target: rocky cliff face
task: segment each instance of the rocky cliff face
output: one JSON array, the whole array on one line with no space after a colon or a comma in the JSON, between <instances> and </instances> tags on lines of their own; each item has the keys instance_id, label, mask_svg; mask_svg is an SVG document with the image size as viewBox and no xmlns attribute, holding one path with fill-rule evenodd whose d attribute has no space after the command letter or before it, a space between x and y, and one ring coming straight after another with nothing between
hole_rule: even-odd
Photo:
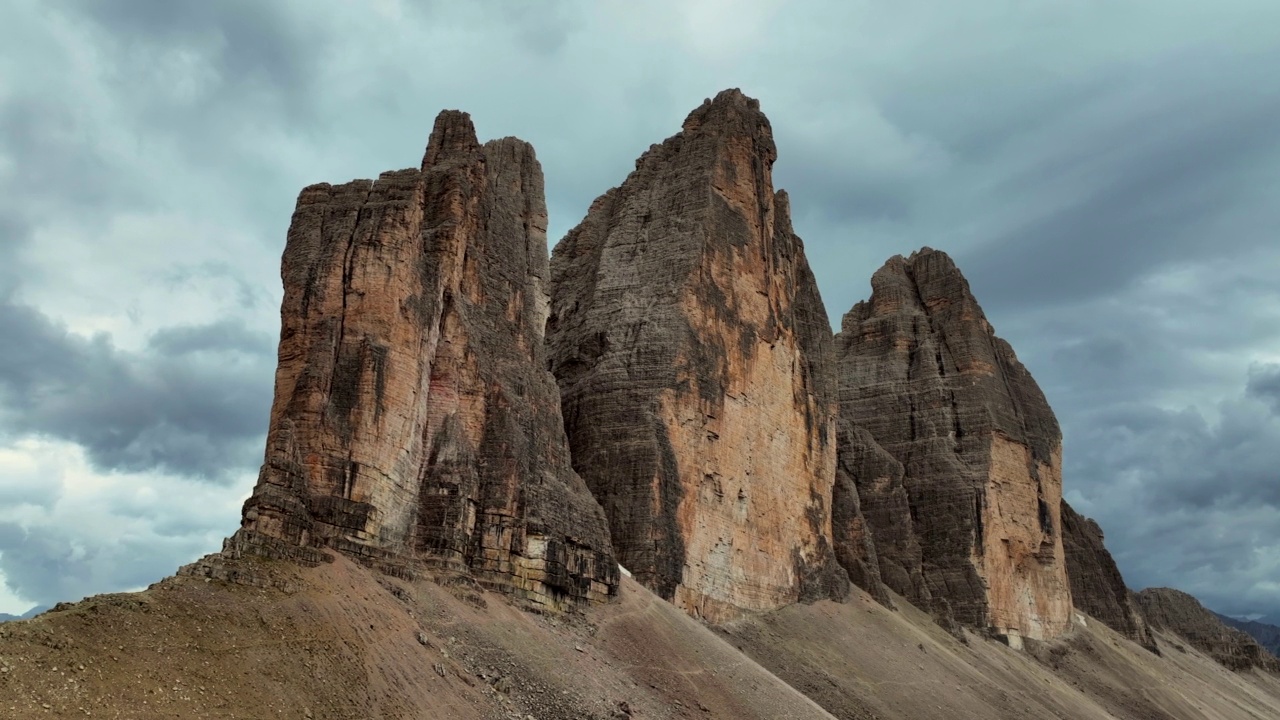
<instances>
[{"instance_id":1,"label":"rocky cliff face","mask_svg":"<svg viewBox=\"0 0 1280 720\"><path fill-rule=\"evenodd\" d=\"M625 183L595 200L585 220L557 245L552 260L552 311L548 327L551 366L560 385L574 465L606 510L619 559L640 581L695 615L717 622L745 610L766 610L805 598L844 593L847 583L830 550L832 484L835 477L836 418L829 324L799 238L792 231L786 194L772 190L771 168L776 156L770 125L755 101L734 90L722 92L689 115L681 133L646 151Z\"/></svg>"},{"instance_id":2,"label":"rocky cliff face","mask_svg":"<svg viewBox=\"0 0 1280 720\"><path fill-rule=\"evenodd\" d=\"M1268 652L1253 638L1241 631L1227 626L1189 594L1169 588L1150 588L1135 594L1143 613L1153 629L1167 631L1181 636L1195 647L1229 668L1237 671L1256 668L1280 674L1280 661Z\"/></svg>"},{"instance_id":3,"label":"rocky cliff face","mask_svg":"<svg viewBox=\"0 0 1280 720\"><path fill-rule=\"evenodd\" d=\"M480 145L468 115L448 110L437 118L421 168L384 173L376 180L307 187L300 195L283 257L284 296L278 371L264 466L253 494L245 504L243 527L228 543L228 552L258 552L319 561L328 547L401 569L421 560L469 572L482 582L551 609L607 597L616 591L618 577L603 513L570 464L555 382L545 367L543 332L548 309L546 219L541 170L530 145L510 137Z\"/></svg>"},{"instance_id":4,"label":"rocky cliff face","mask_svg":"<svg viewBox=\"0 0 1280 720\"><path fill-rule=\"evenodd\" d=\"M1154 652L1158 652L1154 639L1132 593L1127 587L1113 558L1104 546L1102 530L1096 522L1080 515L1063 500L1061 508L1064 554L1073 603L1076 608Z\"/></svg>"},{"instance_id":5,"label":"rocky cliff face","mask_svg":"<svg viewBox=\"0 0 1280 720\"><path fill-rule=\"evenodd\" d=\"M890 608L895 607L882 579L882 572L896 573L902 568L890 560L883 567L866 513L877 513L877 523L883 514L891 511L884 503L885 495L877 496L876 501L864 511L856 478L866 478L881 484L896 482L901 487L902 466L888 456L863 430L842 419L837 419L837 463L835 481L832 492L832 534L837 561L845 570L853 583L870 593L878 602ZM900 497L905 503L905 492Z\"/></svg>"},{"instance_id":6,"label":"rocky cliff face","mask_svg":"<svg viewBox=\"0 0 1280 720\"><path fill-rule=\"evenodd\" d=\"M1055 418L1039 388L1005 341L996 337L955 264L946 254L926 248L908 258L894 257L872 277L872 298L858 304L844 317L838 339L840 417L866 433L841 449L851 466L864 466L854 475L885 583L916 603L969 625L1010 637L1052 638L1069 628L1072 608L1063 552L1061 516L1061 434Z\"/></svg>"}]
</instances>

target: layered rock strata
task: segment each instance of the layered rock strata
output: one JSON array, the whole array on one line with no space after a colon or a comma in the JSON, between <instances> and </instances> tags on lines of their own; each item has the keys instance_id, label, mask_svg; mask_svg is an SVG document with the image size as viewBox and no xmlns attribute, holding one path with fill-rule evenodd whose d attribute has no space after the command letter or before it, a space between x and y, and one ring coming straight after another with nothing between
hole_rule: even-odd
<instances>
[{"instance_id":1,"label":"layered rock strata","mask_svg":"<svg viewBox=\"0 0 1280 720\"><path fill-rule=\"evenodd\" d=\"M909 524L895 527L894 518L909 516L908 501L903 483L903 466L879 446L866 430L842 418L838 420L836 481L833 489L833 545L838 560L853 582L888 607L894 606L886 587L919 602L930 598L920 569L920 547ZM877 543L885 543L887 554L877 551ZM871 491L860 490L859 485Z\"/></svg>"},{"instance_id":2,"label":"layered rock strata","mask_svg":"<svg viewBox=\"0 0 1280 720\"><path fill-rule=\"evenodd\" d=\"M867 432L840 451L865 468L854 475L885 583L914 602L967 625L1010 638L1052 639L1071 626L1072 608L1063 552L1061 516L1061 431L1044 395L1006 342L996 337L958 269L946 254L926 248L908 257L894 256L872 278L872 296L846 313L837 341L841 419Z\"/></svg>"},{"instance_id":3,"label":"layered rock strata","mask_svg":"<svg viewBox=\"0 0 1280 720\"><path fill-rule=\"evenodd\" d=\"M772 188L771 168L777 155L769 124L756 101L730 89L690 113L681 132L645 152L625 182L594 201L586 218L557 245L552 258L552 313L547 327L552 368L560 385L574 465L606 510L618 558L641 582L693 614L714 622L808 598L845 594L847 582L830 549L832 484L835 477L836 414L829 324L799 238L792 231L786 194Z\"/></svg>"},{"instance_id":4,"label":"layered rock strata","mask_svg":"<svg viewBox=\"0 0 1280 720\"><path fill-rule=\"evenodd\" d=\"M547 371L543 335L549 302L546 218L541 168L530 145L511 137L479 145L469 115L447 110L438 117L420 168L384 173L377 180L308 186L298 199L283 257L284 294L278 370L264 465L244 512L242 529L228 543L228 551L284 555L315 561L331 548L395 568L425 562L468 572L483 583L551 609L606 598L616 591L618 576L603 512L571 465L555 381Z\"/></svg>"},{"instance_id":5,"label":"layered rock strata","mask_svg":"<svg viewBox=\"0 0 1280 720\"><path fill-rule=\"evenodd\" d=\"M1105 547L1102 530L1094 520L1080 515L1063 500L1061 508L1064 554L1074 607L1152 651L1159 652L1146 621L1132 593L1127 587L1114 560Z\"/></svg>"},{"instance_id":6,"label":"layered rock strata","mask_svg":"<svg viewBox=\"0 0 1280 720\"><path fill-rule=\"evenodd\" d=\"M1150 588L1135 594L1146 619L1154 630L1171 632L1180 636L1197 648L1232 670L1240 671L1256 668L1280 674L1280 661L1260 645L1254 638L1239 630L1225 625L1210 611L1202 606L1198 600L1189 594L1169 588Z\"/></svg>"}]
</instances>

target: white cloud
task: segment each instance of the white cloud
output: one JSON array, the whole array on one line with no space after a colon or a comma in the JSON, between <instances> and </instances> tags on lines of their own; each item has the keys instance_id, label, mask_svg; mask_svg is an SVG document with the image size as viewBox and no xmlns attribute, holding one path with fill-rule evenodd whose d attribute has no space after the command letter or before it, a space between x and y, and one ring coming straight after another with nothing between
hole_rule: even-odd
<instances>
[{"instance_id":1,"label":"white cloud","mask_svg":"<svg viewBox=\"0 0 1280 720\"><path fill-rule=\"evenodd\" d=\"M152 473L104 473L91 468L78 444L28 437L0 448L0 478L17 477L19 489L48 485L58 489L53 497L41 498L40 503L0 503L0 540L5 548L0 558L0 576L5 587L0 592L0 612L24 611L31 605L78 599L84 595L143 586L172 573L178 566L219 548L222 539L238 526L239 504L252 487L253 475L244 474L228 487ZM0 495L8 490L8 483L0 488Z\"/></svg>"},{"instance_id":2,"label":"white cloud","mask_svg":"<svg viewBox=\"0 0 1280 720\"><path fill-rule=\"evenodd\" d=\"M41 308L47 314L66 323L71 331L88 336L101 332L109 333L121 349L140 350L152 332L171 325L212 323L234 317L272 336L278 329L278 319L271 310L279 305L278 261L264 252L262 236L244 231L244 225L220 225L216 209L176 209L183 206L173 202L170 209L113 212L102 225L89 224L74 218L52 218L36 229L21 260L30 271L52 281L22 286L17 299ZM217 268L233 269L230 277L209 271Z\"/></svg>"}]
</instances>

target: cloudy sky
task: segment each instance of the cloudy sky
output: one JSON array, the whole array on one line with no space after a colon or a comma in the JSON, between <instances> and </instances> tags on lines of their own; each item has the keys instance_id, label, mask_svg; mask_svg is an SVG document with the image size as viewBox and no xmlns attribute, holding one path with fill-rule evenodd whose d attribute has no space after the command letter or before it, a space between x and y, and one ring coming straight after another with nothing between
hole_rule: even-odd
<instances>
[{"instance_id":1,"label":"cloudy sky","mask_svg":"<svg viewBox=\"0 0 1280 720\"><path fill-rule=\"evenodd\" d=\"M8 0L0 37L0 612L147 585L218 545L234 528L260 461L271 392L280 295L278 264L296 192L309 182L346 180L417 164L437 110L469 110L483 138L516 135L533 143L545 168L553 239L577 223L594 197L624 178L640 151L677 131L686 113L720 89L737 86L760 100L776 131L778 184L788 189L833 322L869 290L869 276L887 257L929 244L954 255L999 333L1009 339L1044 388L1065 429L1067 499L1100 522L1131 586L1180 586L1223 613L1280 615L1280 77L1280 4L1272 0L972 0L833 0L479 1L340 0Z\"/></svg>"}]
</instances>

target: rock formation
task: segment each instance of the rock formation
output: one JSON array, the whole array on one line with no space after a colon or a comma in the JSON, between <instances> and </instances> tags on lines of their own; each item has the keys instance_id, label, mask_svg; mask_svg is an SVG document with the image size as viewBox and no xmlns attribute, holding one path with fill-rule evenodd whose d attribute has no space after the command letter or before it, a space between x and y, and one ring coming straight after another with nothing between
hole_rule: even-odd
<instances>
[{"instance_id":1,"label":"rock formation","mask_svg":"<svg viewBox=\"0 0 1280 720\"><path fill-rule=\"evenodd\" d=\"M1280 626L1275 625L1257 620L1251 621L1241 620L1215 613L1216 617L1227 626L1244 632L1253 638L1265 649L1273 655L1280 656Z\"/></svg>"},{"instance_id":2,"label":"rock formation","mask_svg":"<svg viewBox=\"0 0 1280 720\"><path fill-rule=\"evenodd\" d=\"M547 329L552 369L560 385L574 465L606 510L619 560L642 582L689 612L715 622L748 610L765 610L807 598L844 594L848 584L830 549L832 484L835 476L836 416L828 321L799 238L792 231L786 194L772 190L771 168L776 156L770 125L755 100L729 89L690 113L680 133L644 153L625 182L594 201L584 221L560 242L552 257L552 312Z\"/></svg>"},{"instance_id":3,"label":"rock formation","mask_svg":"<svg viewBox=\"0 0 1280 720\"><path fill-rule=\"evenodd\" d=\"M1019 642L1022 637L1042 639L1058 636L1071 625L1072 607L1063 554L1061 517L1061 431L1042 393L1007 343L996 337L955 264L946 254L926 248L908 258L894 257L872 277L872 296L845 315L836 343L839 366L839 396L841 419L866 431L840 449L854 475L885 583L924 608Z\"/></svg>"},{"instance_id":4,"label":"rock formation","mask_svg":"<svg viewBox=\"0 0 1280 720\"><path fill-rule=\"evenodd\" d=\"M550 609L606 598L616 591L618 577L603 513L571 466L559 409L558 389L546 366L543 336L548 306L546 220L541 169L529 144L510 137L480 145L468 115L447 110L438 117L420 168L384 173L377 180L309 186L300 194L283 257L284 300L276 386L265 459L257 485L244 506L243 528L228 542L226 552L255 552L320 561L329 547L392 568L427 562L469 572L481 582Z\"/></svg>"},{"instance_id":5,"label":"rock formation","mask_svg":"<svg viewBox=\"0 0 1280 720\"><path fill-rule=\"evenodd\" d=\"M881 577L883 572L897 573L906 571L891 560L883 566L864 512L874 512L880 515L893 510L885 505L888 492L877 497L879 503L863 511L856 478L865 478L878 483L896 483L901 488L902 466L875 444L866 431L838 418L837 425L837 463L835 481L832 492L832 522L833 544L837 560L846 571L851 581L868 592L879 602L888 607L895 607ZM906 582L923 582L918 573ZM904 504L907 497L903 491L898 496ZM917 544L914 550L918 559L919 549ZM905 542L914 542L914 537L908 537ZM897 538L885 538L892 542Z\"/></svg>"},{"instance_id":6,"label":"rock formation","mask_svg":"<svg viewBox=\"0 0 1280 720\"><path fill-rule=\"evenodd\" d=\"M1203 607L1197 599L1186 593L1168 588L1150 588L1137 593L1136 597L1147 620L1153 629L1178 634L1192 645L1232 670L1240 671L1256 668L1280 674L1280 661L1261 646L1254 638L1239 630L1226 626L1210 611Z\"/></svg>"},{"instance_id":7,"label":"rock formation","mask_svg":"<svg viewBox=\"0 0 1280 720\"><path fill-rule=\"evenodd\" d=\"M1145 620L1132 593L1127 587L1113 558L1104 546L1102 529L1094 520L1081 516L1064 500L1061 505L1062 531L1064 554L1074 607L1152 651L1159 652Z\"/></svg>"}]
</instances>

